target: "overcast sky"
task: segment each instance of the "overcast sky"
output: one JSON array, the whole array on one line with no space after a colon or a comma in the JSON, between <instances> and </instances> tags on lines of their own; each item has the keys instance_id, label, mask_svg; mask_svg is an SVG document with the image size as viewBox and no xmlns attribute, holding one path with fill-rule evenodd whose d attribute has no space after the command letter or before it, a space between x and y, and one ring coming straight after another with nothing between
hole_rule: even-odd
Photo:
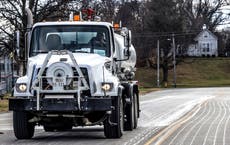
<instances>
[{"instance_id":1,"label":"overcast sky","mask_svg":"<svg viewBox=\"0 0 230 145\"><path fill-rule=\"evenodd\" d=\"M223 16L227 18L226 19L224 23L223 21L223 25L218 26L217 29L220 30L225 28L225 30L228 26L230 31L230 6L224 6L222 9L222 10L224 14Z\"/></svg>"},{"instance_id":2,"label":"overcast sky","mask_svg":"<svg viewBox=\"0 0 230 145\"><path fill-rule=\"evenodd\" d=\"M227 18L225 22L223 22L223 24L218 26L217 29L218 30L220 30L228 28L230 31L230 5L228 6L224 6L222 9L222 10L224 14L223 16ZM4 22L0 21L0 25L4 24L2 23ZM47 1L45 0L40 0L43 1Z\"/></svg>"}]
</instances>

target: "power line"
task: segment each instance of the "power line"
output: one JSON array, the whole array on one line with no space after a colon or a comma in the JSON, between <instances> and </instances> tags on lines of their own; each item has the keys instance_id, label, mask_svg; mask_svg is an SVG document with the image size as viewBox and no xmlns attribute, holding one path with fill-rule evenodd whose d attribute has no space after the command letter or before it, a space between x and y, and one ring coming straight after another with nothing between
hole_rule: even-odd
<instances>
[{"instance_id":1,"label":"power line","mask_svg":"<svg viewBox=\"0 0 230 145\"><path fill-rule=\"evenodd\" d=\"M192 35L196 35L202 31L191 31L189 32L161 32L147 33L133 33L133 37L168 37L172 36L173 33L174 35L175 36L183 36Z\"/></svg>"},{"instance_id":2,"label":"power line","mask_svg":"<svg viewBox=\"0 0 230 145\"><path fill-rule=\"evenodd\" d=\"M137 38L141 38L146 37L144 38L149 37L149 38L152 37L150 38L154 37L158 38L159 37L169 37L173 34L163 34L165 35L161 34L157 35L152 34L154 35L151 35L147 34L149 35L141 34L137 34L139 35L133 34L134 39L135 38L139 37ZM175 34L175 36L182 36L195 35L199 33L188 33L186 34Z\"/></svg>"}]
</instances>

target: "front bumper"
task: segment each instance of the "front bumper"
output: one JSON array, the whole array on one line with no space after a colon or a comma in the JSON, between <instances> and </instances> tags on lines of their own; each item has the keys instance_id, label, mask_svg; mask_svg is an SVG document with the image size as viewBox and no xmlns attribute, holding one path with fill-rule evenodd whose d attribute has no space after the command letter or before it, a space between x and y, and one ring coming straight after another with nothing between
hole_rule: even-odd
<instances>
[{"instance_id":1,"label":"front bumper","mask_svg":"<svg viewBox=\"0 0 230 145\"><path fill-rule=\"evenodd\" d=\"M9 110L18 111L63 111L87 111L105 111L112 110L112 100L109 96L109 98L99 98L93 97L95 98L89 98L81 100L80 104L81 104L79 109L78 106L77 100L76 98L66 99L67 98L63 99L41 99L40 102L40 108L41 109L37 110L36 105L37 104L36 99L14 98L9 99Z\"/></svg>"}]
</instances>

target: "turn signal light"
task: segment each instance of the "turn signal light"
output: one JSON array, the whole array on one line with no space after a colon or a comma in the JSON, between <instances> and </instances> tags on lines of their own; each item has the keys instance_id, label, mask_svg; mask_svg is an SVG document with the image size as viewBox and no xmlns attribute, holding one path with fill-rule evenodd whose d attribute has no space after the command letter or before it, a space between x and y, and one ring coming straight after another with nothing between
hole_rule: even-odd
<instances>
[{"instance_id":1,"label":"turn signal light","mask_svg":"<svg viewBox=\"0 0 230 145\"><path fill-rule=\"evenodd\" d=\"M113 29L117 29L116 30L120 28L120 25L115 23L113 27L115 28Z\"/></svg>"},{"instance_id":2,"label":"turn signal light","mask_svg":"<svg viewBox=\"0 0 230 145\"><path fill-rule=\"evenodd\" d=\"M74 21L80 21L80 15L74 15Z\"/></svg>"}]
</instances>

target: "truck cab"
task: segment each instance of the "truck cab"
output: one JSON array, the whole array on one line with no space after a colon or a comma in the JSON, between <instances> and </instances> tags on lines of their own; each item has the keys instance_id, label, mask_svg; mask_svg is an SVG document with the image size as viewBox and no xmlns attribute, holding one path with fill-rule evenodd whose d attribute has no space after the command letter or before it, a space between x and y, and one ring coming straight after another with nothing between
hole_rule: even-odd
<instances>
[{"instance_id":1,"label":"truck cab","mask_svg":"<svg viewBox=\"0 0 230 145\"><path fill-rule=\"evenodd\" d=\"M36 125L42 125L45 131L61 131L73 129L71 127L100 125L104 126L104 133L106 138L120 138L124 130L132 130L136 128L139 115L139 92L137 82L133 80L134 76L136 57L135 49L131 44L131 35L129 30L120 28L118 32L111 23L90 21L62 21L58 22L43 22L32 24L27 33L27 66L25 75L17 79L14 89L13 97L9 102L9 109L13 111L13 118L14 132L17 139L29 139L33 137Z\"/></svg>"}]
</instances>

